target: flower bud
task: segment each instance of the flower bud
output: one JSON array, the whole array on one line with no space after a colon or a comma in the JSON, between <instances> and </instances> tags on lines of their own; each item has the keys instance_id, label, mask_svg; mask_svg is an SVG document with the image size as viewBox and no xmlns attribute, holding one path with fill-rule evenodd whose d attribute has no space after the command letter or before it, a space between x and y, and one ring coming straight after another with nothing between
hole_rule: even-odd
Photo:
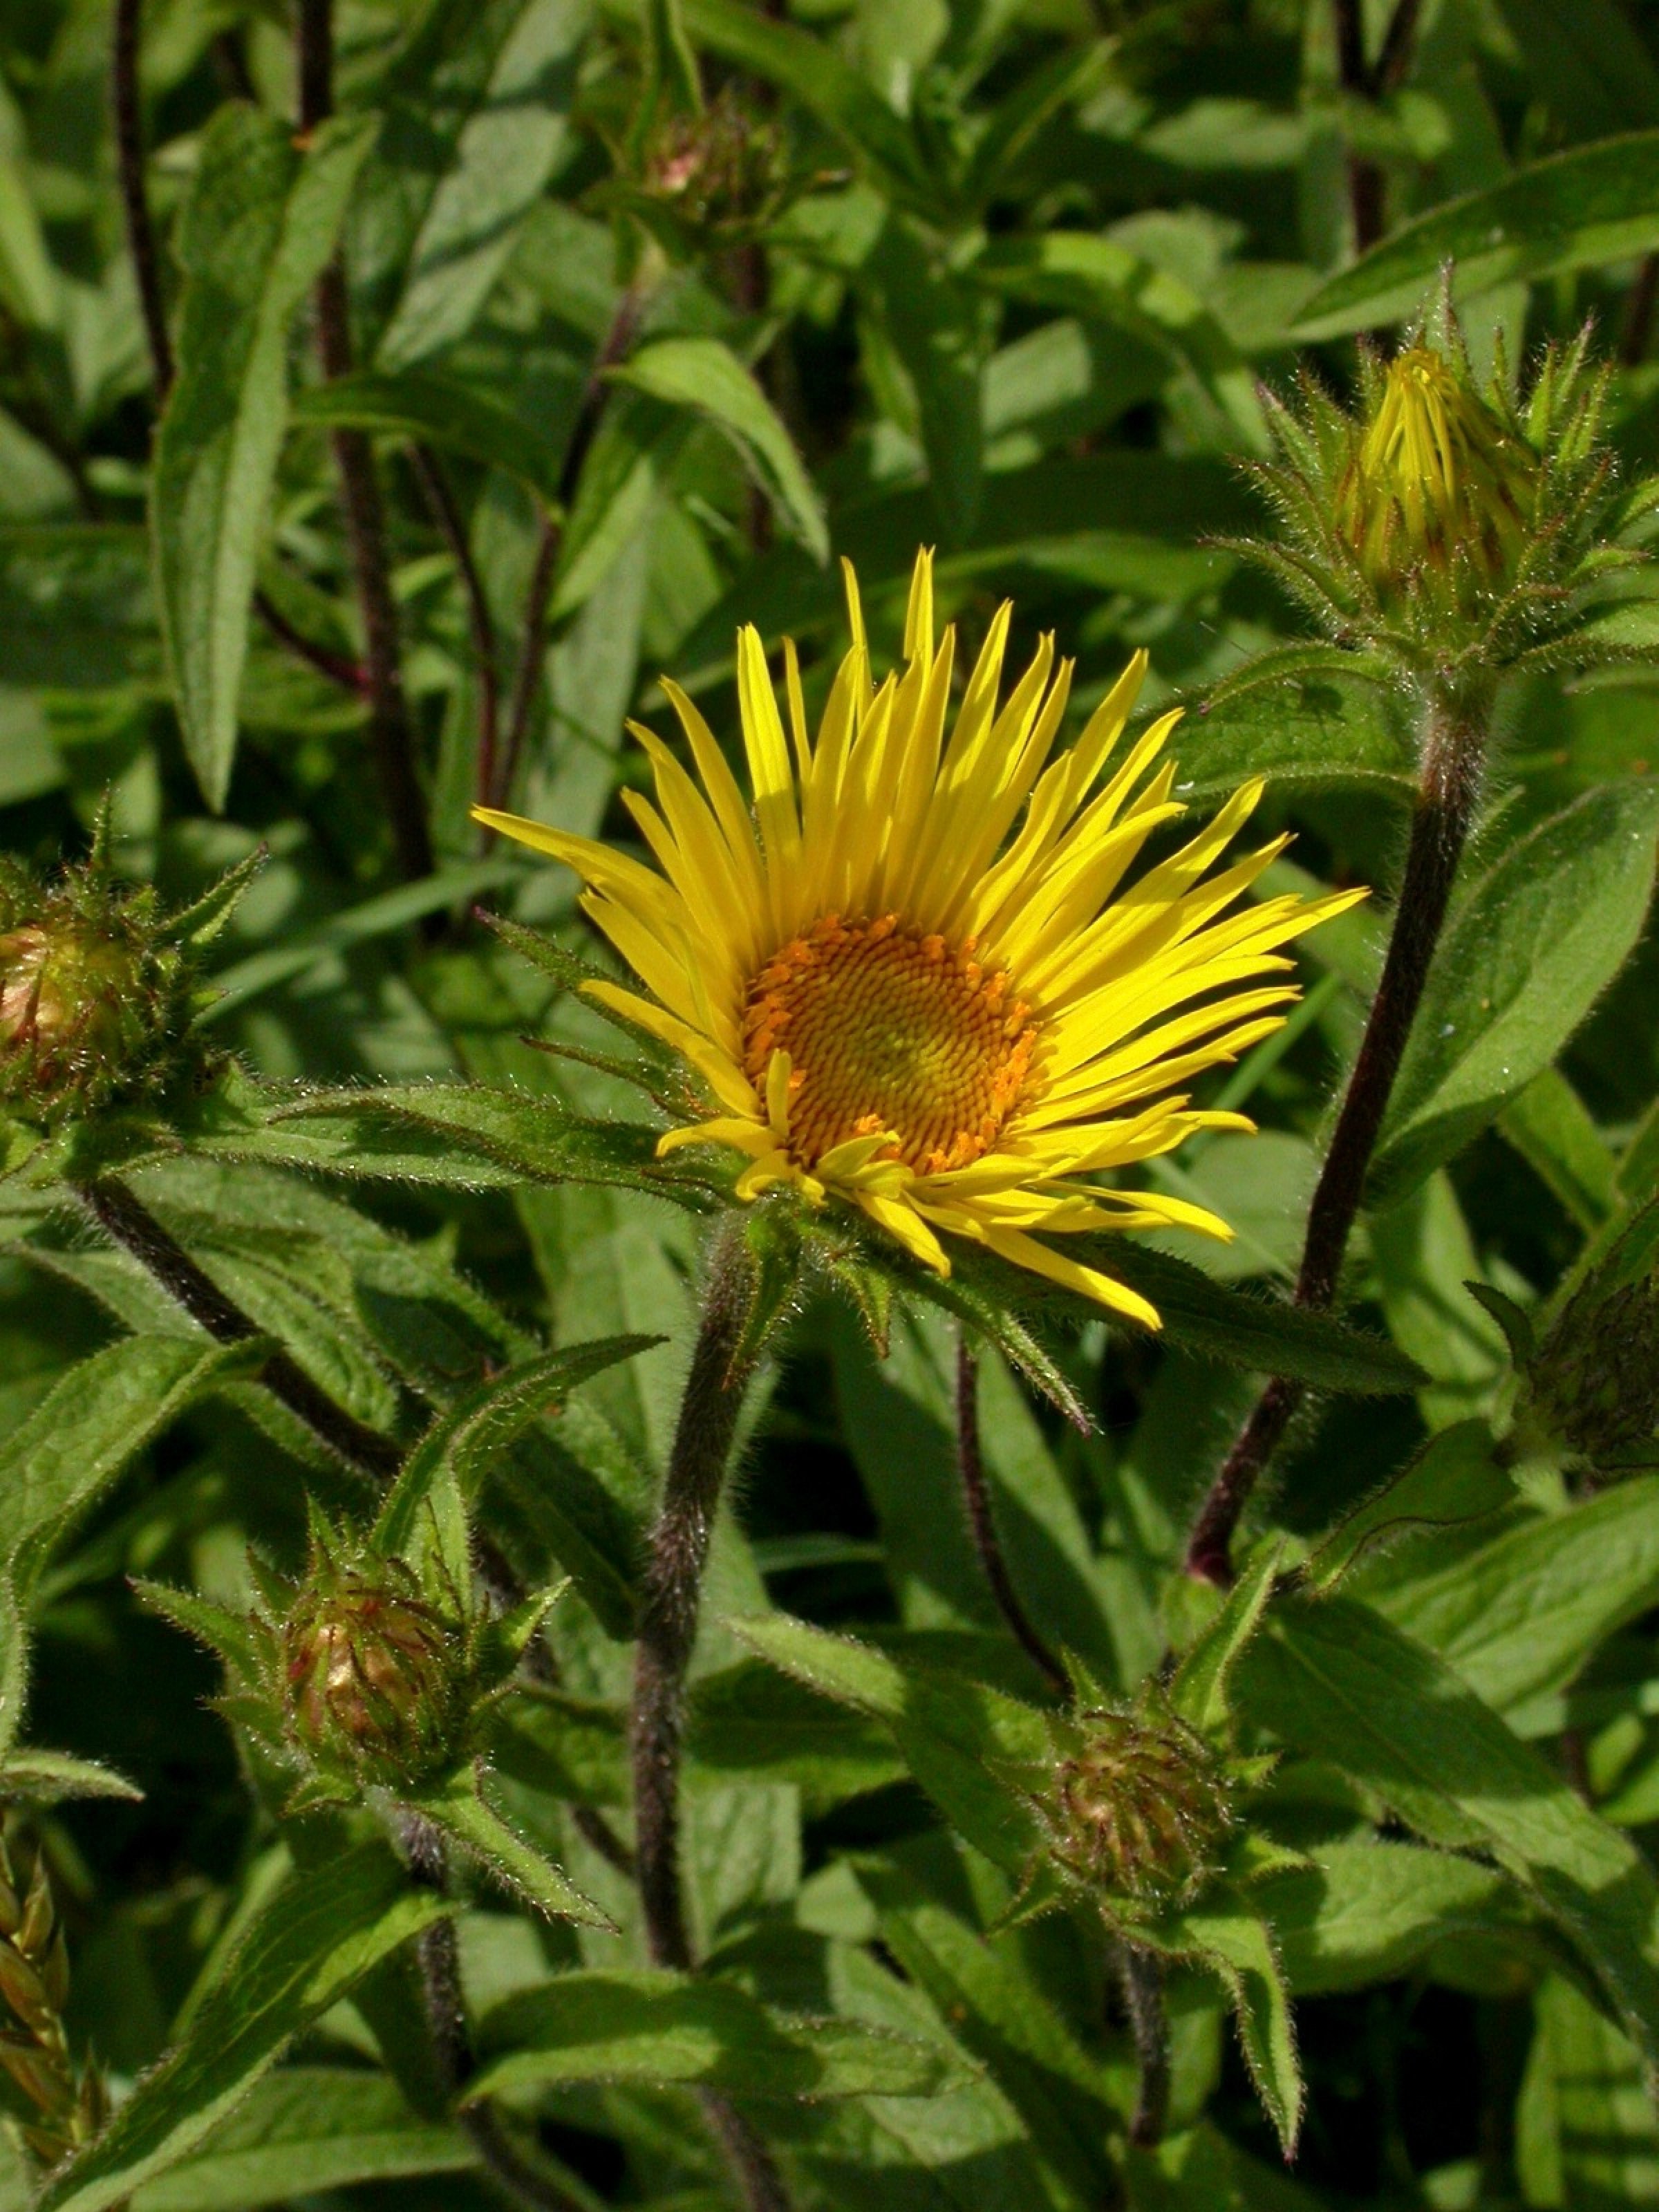
<instances>
[{"instance_id":1,"label":"flower bud","mask_svg":"<svg viewBox=\"0 0 1659 2212\"><path fill-rule=\"evenodd\" d=\"M718 246L732 246L754 235L780 211L789 194L790 182L784 141L776 124L748 114L728 87L701 112L670 114L655 130L645 150L639 186L645 199L694 239Z\"/></svg>"},{"instance_id":2,"label":"flower bud","mask_svg":"<svg viewBox=\"0 0 1659 2212\"><path fill-rule=\"evenodd\" d=\"M1572 1457L1606 1474L1636 1466L1659 1465L1659 1274L1653 1273L1610 1290L1593 1274L1564 1310L1528 1370L1524 1426L1559 1442Z\"/></svg>"},{"instance_id":3,"label":"flower bud","mask_svg":"<svg viewBox=\"0 0 1659 2212\"><path fill-rule=\"evenodd\" d=\"M294 1741L316 1761L348 1769L360 1782L414 1785L453 1767L465 1754L471 1705L468 1643L465 1623L449 1618L422 1595L411 1572L398 1560L342 1565L319 1552L281 1632L285 1717Z\"/></svg>"},{"instance_id":4,"label":"flower bud","mask_svg":"<svg viewBox=\"0 0 1659 2212\"><path fill-rule=\"evenodd\" d=\"M1373 586L1382 593L1395 592L1426 568L1477 590L1501 583L1513 569L1534 512L1538 460L1524 441L1510 431L1470 384L1463 367L1424 343L1403 349L1387 367L1338 496L1337 523Z\"/></svg>"},{"instance_id":5,"label":"flower bud","mask_svg":"<svg viewBox=\"0 0 1659 2212\"><path fill-rule=\"evenodd\" d=\"M68 869L52 884L42 884L10 863L0 867L0 1107L22 1120L51 1128L65 1119L154 1097L182 1077L200 1075L210 1058L191 1031L196 1007L196 947L210 936L252 871L246 864L194 908L171 920L161 913L153 890L120 885L110 877L101 835L92 860Z\"/></svg>"},{"instance_id":6,"label":"flower bud","mask_svg":"<svg viewBox=\"0 0 1659 2212\"><path fill-rule=\"evenodd\" d=\"M1049 1791L1039 1807L1056 1865L1102 1898L1158 1909L1189 1902L1214 1872L1234 1821L1226 1778L1218 1757L1198 1733L1170 1711L1149 1706L1136 1713L1098 1710L1083 1712L1070 1727L1072 1747L1055 1766Z\"/></svg>"}]
</instances>

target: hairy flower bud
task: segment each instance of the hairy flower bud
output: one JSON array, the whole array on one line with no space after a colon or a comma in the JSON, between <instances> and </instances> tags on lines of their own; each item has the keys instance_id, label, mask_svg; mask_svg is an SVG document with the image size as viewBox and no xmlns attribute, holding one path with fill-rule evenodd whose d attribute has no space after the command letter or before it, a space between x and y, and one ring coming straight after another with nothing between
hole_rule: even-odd
<instances>
[{"instance_id":1,"label":"hairy flower bud","mask_svg":"<svg viewBox=\"0 0 1659 2212\"><path fill-rule=\"evenodd\" d=\"M1082 1712L1068 1729L1073 1746L1055 1765L1051 1786L1038 1808L1048 1833L1050 1854L1060 1869L1102 1898L1158 1908L1189 1902L1213 1873L1233 1822L1226 1776L1217 1755L1198 1733L1172 1712L1147 1706L1134 1713L1102 1710Z\"/></svg>"},{"instance_id":2,"label":"hairy flower bud","mask_svg":"<svg viewBox=\"0 0 1659 2212\"><path fill-rule=\"evenodd\" d=\"M46 885L11 863L0 863L0 1109L45 1128L108 1106L141 1103L204 1073L212 1059L192 1027L199 1003L197 951L217 932L259 860L256 854L180 915L165 915L152 888L120 885L109 873L105 824L92 855Z\"/></svg>"},{"instance_id":3,"label":"hairy flower bud","mask_svg":"<svg viewBox=\"0 0 1659 2212\"><path fill-rule=\"evenodd\" d=\"M776 125L748 113L728 87L700 113L671 115L659 125L646 151L641 183L644 191L695 231L728 244L761 227L776 212L788 182L783 140Z\"/></svg>"},{"instance_id":4,"label":"hairy flower bud","mask_svg":"<svg viewBox=\"0 0 1659 2212\"><path fill-rule=\"evenodd\" d=\"M414 1784L453 1767L464 1754L471 1704L466 1625L448 1616L422 1595L411 1571L397 1559L343 1565L319 1553L282 1630L282 1658L286 1719L295 1742L314 1759L345 1767L367 1784Z\"/></svg>"},{"instance_id":5,"label":"hairy flower bud","mask_svg":"<svg viewBox=\"0 0 1659 2212\"><path fill-rule=\"evenodd\" d=\"M1506 578L1523 543L1536 496L1537 458L1522 438L1509 430L1468 380L1462 364L1420 343L1397 355L1385 370L1338 498L1338 523L1369 578L1382 592L1398 591L1425 567L1478 589Z\"/></svg>"},{"instance_id":6,"label":"hairy flower bud","mask_svg":"<svg viewBox=\"0 0 1659 2212\"><path fill-rule=\"evenodd\" d=\"M1617 1251L1605 1266L1591 1273L1564 1309L1528 1368L1522 1426L1563 1445L1570 1455L1604 1474L1659 1463L1659 1271L1649 1271L1620 1281L1622 1254ZM1626 1235L1627 1247L1641 1238L1638 1251L1650 1245L1654 1224L1644 1215Z\"/></svg>"}]
</instances>

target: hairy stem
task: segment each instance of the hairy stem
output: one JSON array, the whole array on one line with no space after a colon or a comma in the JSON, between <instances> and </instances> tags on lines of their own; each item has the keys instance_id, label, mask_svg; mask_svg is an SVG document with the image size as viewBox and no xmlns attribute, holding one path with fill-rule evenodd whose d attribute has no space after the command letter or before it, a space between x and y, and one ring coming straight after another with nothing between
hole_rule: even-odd
<instances>
[{"instance_id":1,"label":"hairy stem","mask_svg":"<svg viewBox=\"0 0 1659 2212\"><path fill-rule=\"evenodd\" d=\"M965 1330L958 1332L957 1356L957 1457L969 1531L989 1588L1008 1628L1059 1696L1069 1699L1072 1685L1063 1664L1032 1623L1016 1589L998 1536L982 1456L978 1415L977 1364Z\"/></svg>"},{"instance_id":2,"label":"hairy stem","mask_svg":"<svg viewBox=\"0 0 1659 2212\"><path fill-rule=\"evenodd\" d=\"M466 2017L457 1939L453 1920L447 1917L423 1931L417 1944L422 1997L438 2078L452 2103L463 2094L476 2069ZM506 2130L491 2103L483 2100L462 2107L455 2117L492 2179L514 2203L533 2212L581 2212L578 2201L541 2163L526 2157ZM447 1856L442 1838L425 1820L410 1817L404 1825L404 1842L411 1875L419 1885L443 1894L448 1888Z\"/></svg>"},{"instance_id":3,"label":"hairy stem","mask_svg":"<svg viewBox=\"0 0 1659 2212\"><path fill-rule=\"evenodd\" d=\"M226 1295L125 1183L112 1177L79 1186L77 1194L106 1235L126 1251L194 1321L217 1341L226 1344L245 1342L263 1334L253 1319ZM379 1483L395 1476L403 1457L398 1443L362 1423L321 1389L285 1351L276 1351L261 1366L258 1378L340 1462Z\"/></svg>"},{"instance_id":4,"label":"hairy stem","mask_svg":"<svg viewBox=\"0 0 1659 2212\"><path fill-rule=\"evenodd\" d=\"M1485 752L1489 700L1472 703L1437 702L1431 708L1425 737L1422 770L1393 928L1381 978L1310 1207L1295 1297L1297 1306L1323 1310L1331 1304L1375 1146L1426 983L1473 817ZM1278 1376L1268 1383L1249 1416L1206 1500L1188 1540L1188 1573L1224 1588L1231 1583L1231 1542L1245 1505L1302 1400L1302 1385Z\"/></svg>"},{"instance_id":5,"label":"hairy stem","mask_svg":"<svg viewBox=\"0 0 1659 2212\"><path fill-rule=\"evenodd\" d=\"M399 629L392 583L385 512L370 440L361 429L337 428L331 435L364 637L364 683L368 708L371 747L400 873L413 881L433 872L434 854L416 766L414 733L403 683ZM314 130L333 112L333 0L301 0L298 31L299 125L302 134ZM331 381L350 374L354 363L344 258L337 253L315 288L317 350L324 375Z\"/></svg>"},{"instance_id":6,"label":"hairy stem","mask_svg":"<svg viewBox=\"0 0 1659 2212\"><path fill-rule=\"evenodd\" d=\"M158 398L164 401L173 380L174 365L166 314L160 266L145 186L139 56L141 0L115 0L112 40L112 91L114 144L125 231Z\"/></svg>"},{"instance_id":7,"label":"hairy stem","mask_svg":"<svg viewBox=\"0 0 1659 2212\"><path fill-rule=\"evenodd\" d=\"M1121 1986L1139 2069L1136 2106L1129 2131L1130 2142L1140 2148L1153 2148L1161 2141L1166 2124L1170 2087L1170 2045L1164 1993L1164 1962L1155 1954L1127 1942L1120 1945L1118 1963Z\"/></svg>"},{"instance_id":8,"label":"hairy stem","mask_svg":"<svg viewBox=\"0 0 1659 2212\"><path fill-rule=\"evenodd\" d=\"M710 1255L701 1325L688 1373L659 1513L652 1532L641 1593L630 1733L635 1818L635 1865L650 1959L657 1966L688 1972L695 1963L682 1893L679 1790L686 1676L697 1628L702 1583L714 1523L754 1356L745 1345L750 1293L738 1230L730 1224L718 1237ZM726 2157L750 2212L789 2212L790 2200L771 2153L745 2118L724 2098L711 2092L702 2098L706 2119Z\"/></svg>"}]
</instances>

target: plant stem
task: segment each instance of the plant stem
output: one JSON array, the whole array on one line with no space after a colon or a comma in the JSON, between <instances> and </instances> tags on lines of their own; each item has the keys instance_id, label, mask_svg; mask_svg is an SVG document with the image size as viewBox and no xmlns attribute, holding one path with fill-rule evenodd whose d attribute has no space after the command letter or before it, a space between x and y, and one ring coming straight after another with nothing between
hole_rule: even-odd
<instances>
[{"instance_id":1,"label":"plant stem","mask_svg":"<svg viewBox=\"0 0 1659 2212\"><path fill-rule=\"evenodd\" d=\"M506 740L498 763L490 763L494 781L486 782L482 750L477 780L481 804L500 806L511 797L544 674L551 595L570 508L575 498L584 465L603 418L612 389L604 373L623 359L633 346L649 291L636 282L623 291L586 385L561 467L556 510L543 517L534 565L526 596L520 655L507 718Z\"/></svg>"},{"instance_id":2,"label":"plant stem","mask_svg":"<svg viewBox=\"0 0 1659 2212\"><path fill-rule=\"evenodd\" d=\"M1339 80L1344 91L1375 106L1401 87L1408 69L1422 0L1396 0L1375 64L1367 64L1364 48L1364 10L1362 0L1334 0ZM1351 152L1348 160L1352 224L1355 252L1362 255L1382 237L1385 225L1384 176L1379 165L1369 157Z\"/></svg>"},{"instance_id":3,"label":"plant stem","mask_svg":"<svg viewBox=\"0 0 1659 2212\"><path fill-rule=\"evenodd\" d=\"M454 1921L447 1917L425 1929L417 1942L422 1996L439 2081L452 2104L462 2094L476 2069L466 2017ZM489 2174L513 2202L532 2212L582 2212L577 2200L543 2166L526 2158L505 2130L492 2104L483 2100L460 2108L454 2116ZM404 1840L411 1876L421 1886L446 1895L448 1888L447 1856L441 1837L424 1820L407 1818L404 1826Z\"/></svg>"},{"instance_id":4,"label":"plant stem","mask_svg":"<svg viewBox=\"0 0 1659 2212\"><path fill-rule=\"evenodd\" d=\"M399 871L410 881L432 873L434 857L416 768L414 735L403 683L398 623L392 585L385 513L370 440L362 430L342 428L331 434L364 635L364 668L371 744ZM298 27L299 125L302 134L313 131L333 113L332 0L301 0ZM314 300L318 352L324 375L331 382L351 374L354 363L348 287L343 255L337 253L318 282Z\"/></svg>"},{"instance_id":5,"label":"plant stem","mask_svg":"<svg viewBox=\"0 0 1659 2212\"><path fill-rule=\"evenodd\" d=\"M1119 1946L1119 1972L1125 2005L1139 2067L1137 2101L1129 2131L1130 2142L1141 2148L1153 2148L1161 2141L1166 2124L1170 2087L1170 2046L1164 1991L1164 1965L1156 1954L1126 1942Z\"/></svg>"},{"instance_id":6,"label":"plant stem","mask_svg":"<svg viewBox=\"0 0 1659 2212\"><path fill-rule=\"evenodd\" d=\"M965 1330L958 1330L957 1350L957 1457L970 1534L988 1583L1008 1628L1059 1696L1069 1701L1073 1687L1063 1664L1031 1621L1015 1588L997 1533L983 1462L979 1426L976 1358Z\"/></svg>"},{"instance_id":7,"label":"plant stem","mask_svg":"<svg viewBox=\"0 0 1659 2212\"><path fill-rule=\"evenodd\" d=\"M112 1177L77 1187L77 1195L107 1236L132 1256L174 1301L217 1342L242 1343L263 1334L253 1319L226 1295L125 1183ZM396 1443L362 1422L321 1389L286 1351L276 1351L261 1366L258 1378L339 1461L380 1484L392 1480L401 1464L402 1452Z\"/></svg>"},{"instance_id":8,"label":"plant stem","mask_svg":"<svg viewBox=\"0 0 1659 2212\"><path fill-rule=\"evenodd\" d=\"M686 1676L697 1628L702 1584L714 1519L754 1356L745 1343L750 1296L738 1230L728 1223L711 1250L700 1328L691 1359L642 1583L630 1733L635 1815L635 1862L649 1957L659 1966L690 1972L695 1962L683 1900L679 1839L679 1789ZM733 2171L750 2212L789 2212L790 2201L772 2154L745 2118L723 2097L711 2092L702 2096L704 2113Z\"/></svg>"},{"instance_id":9,"label":"plant stem","mask_svg":"<svg viewBox=\"0 0 1659 2212\"><path fill-rule=\"evenodd\" d=\"M146 195L139 67L140 0L115 0L112 34L112 87L114 143L126 235L158 398L164 401L173 384L174 368L157 254Z\"/></svg>"},{"instance_id":10,"label":"plant stem","mask_svg":"<svg viewBox=\"0 0 1659 2212\"><path fill-rule=\"evenodd\" d=\"M1432 702L1425 726L1422 769L1394 925L1380 981L1310 1207L1294 1304L1322 1310L1332 1304L1348 1239L1363 1196L1365 1176L1426 983L1473 817L1485 754L1490 698ZM1186 1563L1188 1574L1225 1589L1231 1582L1231 1540L1248 1500L1302 1400L1303 1387L1285 1377L1270 1380L1248 1418L1206 1498L1190 1537Z\"/></svg>"},{"instance_id":11,"label":"plant stem","mask_svg":"<svg viewBox=\"0 0 1659 2212\"><path fill-rule=\"evenodd\" d=\"M478 689L478 732L477 781L482 804L492 803L486 795L496 790L500 714L500 679L495 627L483 584L472 554L465 522L439 455L424 443L411 447L411 465L438 528L454 562L464 599Z\"/></svg>"}]
</instances>

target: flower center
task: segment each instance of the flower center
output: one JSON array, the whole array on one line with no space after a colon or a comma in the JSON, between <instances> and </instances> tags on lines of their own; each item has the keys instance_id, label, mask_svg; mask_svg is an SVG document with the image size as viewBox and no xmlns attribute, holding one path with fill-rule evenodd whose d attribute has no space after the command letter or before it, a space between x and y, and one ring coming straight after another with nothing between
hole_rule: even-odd
<instances>
[{"instance_id":1,"label":"flower center","mask_svg":"<svg viewBox=\"0 0 1659 2212\"><path fill-rule=\"evenodd\" d=\"M743 1020L745 1072L763 1097L773 1051L785 1049L791 1057L790 1146L802 1164L811 1168L835 1146L860 1136L890 1130L896 1142L889 1154L922 1173L939 1173L975 1161L994 1143L1023 1091L1037 1033L1025 1003L1011 998L1006 974L981 968L970 940L958 946L902 927L893 914L864 923L830 915L773 954L748 987Z\"/></svg>"}]
</instances>

